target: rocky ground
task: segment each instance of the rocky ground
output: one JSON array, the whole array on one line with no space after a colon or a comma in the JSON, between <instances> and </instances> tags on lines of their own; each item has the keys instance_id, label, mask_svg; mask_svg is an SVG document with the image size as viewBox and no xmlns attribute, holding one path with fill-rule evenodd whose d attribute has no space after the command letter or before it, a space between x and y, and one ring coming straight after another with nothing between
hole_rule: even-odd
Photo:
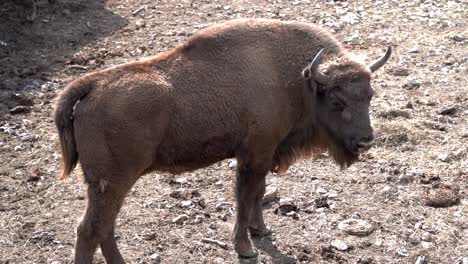
<instances>
[{"instance_id":1,"label":"rocky ground","mask_svg":"<svg viewBox=\"0 0 468 264\"><path fill-rule=\"evenodd\" d=\"M265 204L266 220L275 232L271 238L253 241L261 255L255 260L238 259L229 240L234 220L233 180L235 161L224 161L202 170L175 176L153 173L142 178L132 190L119 217L117 234L119 246L128 263L459 263L468 264L468 56L468 1L368 1L213 1L197 0L187 1L131 0L123 1L59 0L54 6L39 0L39 16L33 23L26 23L10 0L0 2L0 153L0 263L70 263L74 244L74 229L85 204L85 187L75 175L65 182L57 180L60 160L52 117L54 99L65 83L87 72L141 59L175 47L196 31L212 23L240 17L257 17L303 21L319 24L331 31L353 52L367 56L370 61L380 56L386 46L393 45L395 52L389 63L375 75L373 84L376 91L371 110L378 144L349 169L341 172L325 155L296 164L284 175L268 175L270 195ZM102 255L98 251L95 263L103 263Z\"/></svg>"}]
</instances>

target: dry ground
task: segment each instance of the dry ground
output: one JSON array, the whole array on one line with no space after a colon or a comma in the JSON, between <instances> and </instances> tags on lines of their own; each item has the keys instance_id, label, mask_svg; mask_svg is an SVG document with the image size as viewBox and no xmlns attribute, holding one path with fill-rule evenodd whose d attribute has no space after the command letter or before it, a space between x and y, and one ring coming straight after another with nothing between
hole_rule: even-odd
<instances>
[{"instance_id":1,"label":"dry ground","mask_svg":"<svg viewBox=\"0 0 468 264\"><path fill-rule=\"evenodd\" d=\"M299 207L295 218L276 214L277 200L265 206L266 220L275 232L272 238L254 241L261 254L257 260L238 260L229 241L233 223L233 172L226 161L192 173L175 176L153 173L142 178L132 190L118 220L118 244L128 263L157 263L159 255L161 263L411 263L424 256L427 263L468 263L468 96L467 1L263 1L188 1L130 0L124 1L58 0L57 4L50 6L44 1L39 2L39 18L33 23L25 23L9 0L0 4L0 263L70 263L74 244L74 229L85 204L85 186L74 176L67 182L58 182L59 158L55 132L51 118L54 98L65 83L89 71L140 59L174 47L199 29L213 23L239 17L258 17L305 21L320 24L332 32L354 52L375 60L387 45L395 47L393 59L375 76L374 87L377 92L371 108L378 144L347 171L340 171L325 155L296 164L284 175L268 175L268 183L279 190L279 198L290 198ZM359 218L373 225L375 231L365 236L348 235L337 228L338 223L350 218ZM428 205L426 196L436 194L442 197L455 196L455 205L437 208ZM228 243L229 249L199 242L204 236ZM182 225L173 224L171 220L184 212L190 219ZM329 244L339 239L350 248L341 252ZM188 208L180 205L185 199L193 202ZM221 200L232 203L216 209ZM174 192L180 188L183 194L177 199ZM103 258L98 252L96 262L101 263Z\"/></svg>"}]
</instances>

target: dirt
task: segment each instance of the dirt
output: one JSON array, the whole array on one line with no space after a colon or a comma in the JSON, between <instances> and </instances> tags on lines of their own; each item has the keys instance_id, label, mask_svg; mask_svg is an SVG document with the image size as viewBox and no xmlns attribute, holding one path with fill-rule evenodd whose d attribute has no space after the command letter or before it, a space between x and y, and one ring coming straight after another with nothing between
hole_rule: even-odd
<instances>
[{"instance_id":1,"label":"dirt","mask_svg":"<svg viewBox=\"0 0 468 264\"><path fill-rule=\"evenodd\" d=\"M58 180L60 160L52 117L54 98L67 82L87 72L141 59L175 47L196 31L213 23L239 17L257 17L304 21L319 24L331 31L354 53L364 55L370 61L380 56L388 45L394 46L394 55L384 68L375 74L373 82L376 94L372 102L371 113L376 135L376 145L348 170L341 171L325 154L296 164L283 175L268 175L268 184L278 189L278 197L264 206L266 221L274 231L272 238L253 241L260 254L256 260L237 259L230 241L234 220L233 178L235 165L227 160L204 169L181 175L150 174L140 179L129 195L117 221L118 246L128 263L412 263L425 258L427 263L468 263L468 60L467 1L263 1L154 1L123 1L59 0L53 6L44 1L38 1L39 15L33 23L26 22L11 1L0 2L0 157L0 263L71 263L76 224L85 206L85 186L77 175L64 182ZM339 230L338 224L348 219L359 219L372 226L372 231L358 236ZM282 201L294 204L295 212L276 213ZM188 219L177 224L171 220L185 213ZM103 263L102 256L99 251L94 262ZM208 238L222 243L205 243Z\"/></svg>"}]
</instances>

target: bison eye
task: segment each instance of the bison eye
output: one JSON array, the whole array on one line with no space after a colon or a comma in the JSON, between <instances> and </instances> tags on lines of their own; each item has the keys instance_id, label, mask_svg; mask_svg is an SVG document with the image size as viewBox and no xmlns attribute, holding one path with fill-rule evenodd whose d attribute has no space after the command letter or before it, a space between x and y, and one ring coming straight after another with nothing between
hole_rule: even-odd
<instances>
[{"instance_id":1,"label":"bison eye","mask_svg":"<svg viewBox=\"0 0 468 264\"><path fill-rule=\"evenodd\" d=\"M345 106L345 103L335 95L332 93L331 92L329 99L330 97L330 102L331 106L334 111L340 111L344 110Z\"/></svg>"}]
</instances>

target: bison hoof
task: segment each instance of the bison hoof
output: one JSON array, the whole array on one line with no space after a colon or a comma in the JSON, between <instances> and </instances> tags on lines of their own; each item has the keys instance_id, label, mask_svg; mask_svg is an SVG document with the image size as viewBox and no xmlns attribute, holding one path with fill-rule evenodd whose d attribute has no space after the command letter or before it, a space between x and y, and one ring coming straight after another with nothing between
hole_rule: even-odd
<instances>
[{"instance_id":1,"label":"bison hoof","mask_svg":"<svg viewBox=\"0 0 468 264\"><path fill-rule=\"evenodd\" d=\"M258 251L251 248L251 249L246 250L242 251L240 250L236 250L237 253L240 258L256 258L258 255Z\"/></svg>"},{"instance_id":2,"label":"bison hoof","mask_svg":"<svg viewBox=\"0 0 468 264\"><path fill-rule=\"evenodd\" d=\"M272 235L272 230L266 227L262 229L258 229L250 227L249 229L250 233L253 237L267 237Z\"/></svg>"}]
</instances>

